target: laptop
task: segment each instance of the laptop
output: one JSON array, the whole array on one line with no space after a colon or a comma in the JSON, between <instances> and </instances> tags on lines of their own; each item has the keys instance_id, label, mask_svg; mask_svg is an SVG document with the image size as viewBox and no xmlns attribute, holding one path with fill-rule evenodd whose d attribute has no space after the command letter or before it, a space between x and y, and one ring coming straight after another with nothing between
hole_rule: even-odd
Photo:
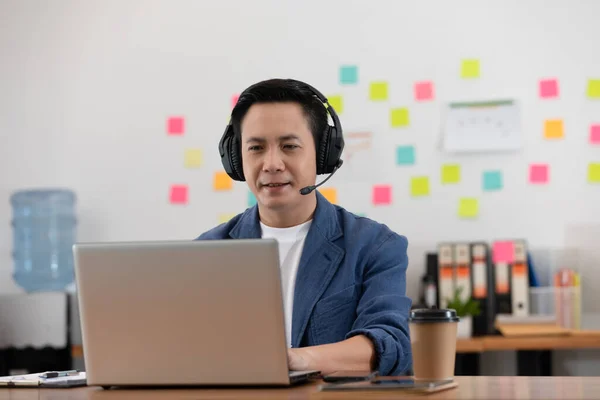
<instances>
[{"instance_id":1,"label":"laptop","mask_svg":"<svg viewBox=\"0 0 600 400\"><path fill-rule=\"evenodd\" d=\"M275 239L230 239L232 240L128 242L120 243L77 243L73 247L84 357L88 385L108 387L115 386L247 386L260 385L289 386L320 375L320 371L289 371L277 243Z\"/></svg>"}]
</instances>

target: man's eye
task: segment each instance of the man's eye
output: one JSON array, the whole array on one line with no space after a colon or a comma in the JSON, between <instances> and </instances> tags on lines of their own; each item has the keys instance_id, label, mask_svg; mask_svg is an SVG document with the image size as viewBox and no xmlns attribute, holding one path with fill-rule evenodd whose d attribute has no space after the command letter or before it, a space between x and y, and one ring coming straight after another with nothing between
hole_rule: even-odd
<instances>
[{"instance_id":1,"label":"man's eye","mask_svg":"<svg viewBox=\"0 0 600 400\"><path fill-rule=\"evenodd\" d=\"M250 151L256 151L260 150L260 146L256 145L255 146L251 146L247 149Z\"/></svg>"},{"instance_id":2,"label":"man's eye","mask_svg":"<svg viewBox=\"0 0 600 400\"><path fill-rule=\"evenodd\" d=\"M292 144L291 144L284 145L284 148L287 149L295 149L299 147L300 146Z\"/></svg>"}]
</instances>

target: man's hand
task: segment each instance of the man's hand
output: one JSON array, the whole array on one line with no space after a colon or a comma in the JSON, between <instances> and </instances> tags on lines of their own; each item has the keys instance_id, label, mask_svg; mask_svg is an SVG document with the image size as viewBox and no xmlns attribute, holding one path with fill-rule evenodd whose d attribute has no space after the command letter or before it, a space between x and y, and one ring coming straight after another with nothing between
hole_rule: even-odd
<instances>
[{"instance_id":1,"label":"man's hand","mask_svg":"<svg viewBox=\"0 0 600 400\"><path fill-rule=\"evenodd\" d=\"M310 369L310 363L308 359L309 355L303 348L292 348L288 350L288 363L289 369L293 371L308 370Z\"/></svg>"}]
</instances>

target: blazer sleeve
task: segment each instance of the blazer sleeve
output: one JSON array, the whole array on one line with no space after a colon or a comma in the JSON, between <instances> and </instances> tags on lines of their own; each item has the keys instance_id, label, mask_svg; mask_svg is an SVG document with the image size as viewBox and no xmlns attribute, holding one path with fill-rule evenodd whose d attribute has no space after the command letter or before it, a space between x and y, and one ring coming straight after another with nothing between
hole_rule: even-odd
<instances>
[{"instance_id":1,"label":"blazer sleeve","mask_svg":"<svg viewBox=\"0 0 600 400\"><path fill-rule=\"evenodd\" d=\"M375 368L379 371L380 375L400 375L409 373L412 369L412 356L408 324L408 318L412 302L410 298L406 296L406 274L408 263L407 249L408 243L406 237L388 231L388 235L377 245L371 251L363 273L362 294L357 307L357 316L351 331L347 334L346 338L362 334L369 338L373 342L376 354Z\"/></svg>"}]
</instances>

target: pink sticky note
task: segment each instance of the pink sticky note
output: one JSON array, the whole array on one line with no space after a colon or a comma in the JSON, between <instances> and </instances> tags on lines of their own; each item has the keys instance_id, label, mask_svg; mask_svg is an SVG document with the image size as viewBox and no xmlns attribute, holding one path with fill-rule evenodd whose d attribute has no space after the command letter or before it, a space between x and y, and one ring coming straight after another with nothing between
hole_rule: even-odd
<instances>
[{"instance_id":1,"label":"pink sticky note","mask_svg":"<svg viewBox=\"0 0 600 400\"><path fill-rule=\"evenodd\" d=\"M187 185L173 185L171 186L170 195L170 202L173 204L186 204L188 201L188 189Z\"/></svg>"},{"instance_id":2,"label":"pink sticky note","mask_svg":"<svg viewBox=\"0 0 600 400\"><path fill-rule=\"evenodd\" d=\"M429 81L425 81L423 82L419 82L415 83L414 87L414 91L415 99L418 101L430 100L434 98L433 87L433 83Z\"/></svg>"},{"instance_id":3,"label":"pink sticky note","mask_svg":"<svg viewBox=\"0 0 600 400\"><path fill-rule=\"evenodd\" d=\"M493 263L514 263L514 242L510 241L498 241L493 243Z\"/></svg>"},{"instance_id":4,"label":"pink sticky note","mask_svg":"<svg viewBox=\"0 0 600 400\"><path fill-rule=\"evenodd\" d=\"M170 117L167 121L167 133L170 135L183 135L185 126L183 117Z\"/></svg>"},{"instance_id":5,"label":"pink sticky note","mask_svg":"<svg viewBox=\"0 0 600 400\"><path fill-rule=\"evenodd\" d=\"M590 143L593 144L600 144L600 124L594 124L590 126Z\"/></svg>"},{"instance_id":6,"label":"pink sticky note","mask_svg":"<svg viewBox=\"0 0 600 400\"><path fill-rule=\"evenodd\" d=\"M529 172L529 179L530 183L535 184L543 184L548 182L549 178L549 168L547 164L531 164Z\"/></svg>"},{"instance_id":7,"label":"pink sticky note","mask_svg":"<svg viewBox=\"0 0 600 400\"><path fill-rule=\"evenodd\" d=\"M558 81L555 79L544 79L539 81L539 94L541 98L552 98L558 96Z\"/></svg>"},{"instance_id":8,"label":"pink sticky note","mask_svg":"<svg viewBox=\"0 0 600 400\"><path fill-rule=\"evenodd\" d=\"M373 187L373 205L386 205L391 204L391 186L387 185L377 185Z\"/></svg>"},{"instance_id":9,"label":"pink sticky note","mask_svg":"<svg viewBox=\"0 0 600 400\"><path fill-rule=\"evenodd\" d=\"M234 94L231 99L231 108L233 109L237 103L237 102L239 98L239 94Z\"/></svg>"}]
</instances>

